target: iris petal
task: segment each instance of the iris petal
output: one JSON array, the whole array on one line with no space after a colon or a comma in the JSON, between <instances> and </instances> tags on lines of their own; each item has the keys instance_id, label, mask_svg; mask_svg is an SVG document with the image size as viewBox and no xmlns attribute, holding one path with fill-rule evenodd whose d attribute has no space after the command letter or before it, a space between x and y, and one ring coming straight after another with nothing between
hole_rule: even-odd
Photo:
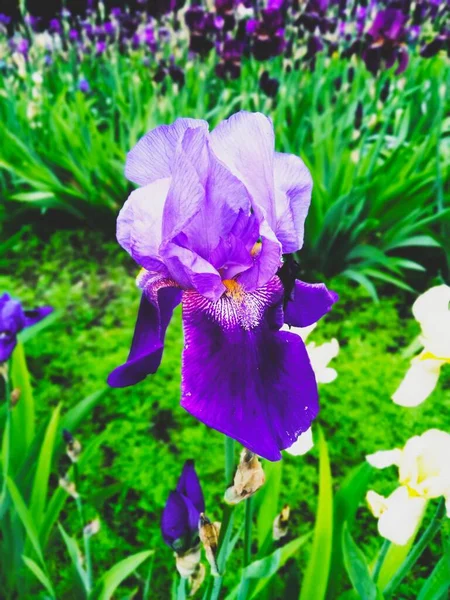
<instances>
[{"instance_id":1,"label":"iris petal","mask_svg":"<svg viewBox=\"0 0 450 600\"><path fill-rule=\"evenodd\" d=\"M297 251L303 246L304 224L311 200L312 180L309 171L301 159L294 155L279 153L275 153L274 169L275 183L276 216L277 220L275 230L276 236L282 245L283 253L292 253Z\"/></svg>"},{"instance_id":2,"label":"iris petal","mask_svg":"<svg viewBox=\"0 0 450 600\"><path fill-rule=\"evenodd\" d=\"M198 476L195 470L194 463L192 460L187 460L185 464L182 472L178 481L176 490L180 493L189 498L198 511L199 512L204 512L205 506L204 497Z\"/></svg>"},{"instance_id":3,"label":"iris petal","mask_svg":"<svg viewBox=\"0 0 450 600\"><path fill-rule=\"evenodd\" d=\"M142 137L128 154L125 169L125 175L131 181L142 186L151 183L157 179L170 177L172 171L173 159L177 145L188 128L200 128L207 131L209 126L206 121L192 119L180 118L170 125L163 125L152 130Z\"/></svg>"},{"instance_id":4,"label":"iris petal","mask_svg":"<svg viewBox=\"0 0 450 600\"><path fill-rule=\"evenodd\" d=\"M267 286L248 294L238 288L232 289L214 304L194 292L185 292L183 299L183 312L185 335L182 376L182 406L202 422L232 437L257 454L270 460L279 460L283 449L291 446L300 434L309 428L318 411L317 385L304 344L299 336L278 330L280 323L277 316L281 308L282 286L276 277Z\"/></svg>"},{"instance_id":5,"label":"iris petal","mask_svg":"<svg viewBox=\"0 0 450 600\"><path fill-rule=\"evenodd\" d=\"M172 316L174 308L180 303L182 291L160 279L148 284L142 296L131 348L127 361L122 365L116 368L108 377L108 384L113 387L124 387L136 384L141 381L149 374L156 372L160 364L162 357L165 333Z\"/></svg>"},{"instance_id":6,"label":"iris petal","mask_svg":"<svg viewBox=\"0 0 450 600\"><path fill-rule=\"evenodd\" d=\"M338 300L338 296L335 292L328 290L324 283L312 284L296 280L293 292L285 307L285 323L297 327L306 327L316 322L328 312L330 311L334 303Z\"/></svg>"},{"instance_id":7,"label":"iris petal","mask_svg":"<svg viewBox=\"0 0 450 600\"><path fill-rule=\"evenodd\" d=\"M177 491L170 492L170 494L162 515L161 522L161 529L164 541L177 552L180 553L190 549L195 544L195 540L198 530L199 513L189 498Z\"/></svg>"}]
</instances>

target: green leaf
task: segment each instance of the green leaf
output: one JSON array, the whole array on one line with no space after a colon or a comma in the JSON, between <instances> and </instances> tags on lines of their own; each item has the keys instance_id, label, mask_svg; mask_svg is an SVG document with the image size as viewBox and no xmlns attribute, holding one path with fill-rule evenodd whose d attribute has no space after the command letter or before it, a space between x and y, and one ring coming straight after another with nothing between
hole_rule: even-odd
<instances>
[{"instance_id":1,"label":"green leaf","mask_svg":"<svg viewBox=\"0 0 450 600\"><path fill-rule=\"evenodd\" d=\"M60 311L54 311L46 317L34 325L23 330L19 335L19 339L23 344L54 324L58 319L60 319L63 313Z\"/></svg>"},{"instance_id":2,"label":"green leaf","mask_svg":"<svg viewBox=\"0 0 450 600\"><path fill-rule=\"evenodd\" d=\"M52 598L56 599L56 595L53 587L51 582L49 578L34 560L24 555L22 557L25 564L28 568L35 576L40 582L48 592Z\"/></svg>"},{"instance_id":3,"label":"green leaf","mask_svg":"<svg viewBox=\"0 0 450 600\"><path fill-rule=\"evenodd\" d=\"M20 492L11 478L7 478L7 486L15 509L25 529L27 535L37 555L42 566L45 567L45 564L42 552L36 527L31 515L24 501Z\"/></svg>"},{"instance_id":4,"label":"green leaf","mask_svg":"<svg viewBox=\"0 0 450 600\"><path fill-rule=\"evenodd\" d=\"M69 536L61 524L57 524L67 549L76 575L76 584L80 591L83 598L88 598L90 590L89 587L89 583L87 574L83 566L83 558L77 542L75 539Z\"/></svg>"},{"instance_id":5,"label":"green leaf","mask_svg":"<svg viewBox=\"0 0 450 600\"><path fill-rule=\"evenodd\" d=\"M440 247L441 245L433 238L429 235L420 235L416 236L412 236L412 237L394 242L389 245L389 249L404 247L412 247L416 246L421 247Z\"/></svg>"},{"instance_id":6,"label":"green leaf","mask_svg":"<svg viewBox=\"0 0 450 600\"><path fill-rule=\"evenodd\" d=\"M312 534L306 534L295 539L282 546L267 556L261 559L255 561L246 567L241 574L241 581L248 579L257 580L256 585L251 592L250 599L259 597L259 595L269 582L271 578L310 538ZM240 588L239 584L226 598L226 600L232 600L237 597Z\"/></svg>"},{"instance_id":7,"label":"green leaf","mask_svg":"<svg viewBox=\"0 0 450 600\"><path fill-rule=\"evenodd\" d=\"M363 599L368 600L376 600L377 596L377 588L371 577L368 565L364 555L353 539L349 531L346 522L343 527L342 538L342 547L344 563L347 573L354 588Z\"/></svg>"},{"instance_id":8,"label":"green leaf","mask_svg":"<svg viewBox=\"0 0 450 600\"><path fill-rule=\"evenodd\" d=\"M343 525L346 521L350 527L355 518L356 512L366 494L374 468L366 461L349 473L336 492L334 500L333 534L333 546L330 570L330 583L326 598L332 599L335 595L334 590L331 584L335 585L339 580L343 566L342 545L342 533Z\"/></svg>"},{"instance_id":9,"label":"green leaf","mask_svg":"<svg viewBox=\"0 0 450 600\"><path fill-rule=\"evenodd\" d=\"M143 551L127 558L119 562L103 575L95 587L91 595L89 596L89 600L110 600L117 589L124 580L130 575L146 560L153 554L153 551Z\"/></svg>"},{"instance_id":10,"label":"green leaf","mask_svg":"<svg viewBox=\"0 0 450 600\"><path fill-rule=\"evenodd\" d=\"M34 402L32 389L23 346L21 343L18 343L12 356L11 376L13 387L20 389L20 397L18 402L12 411L11 418L11 459L16 467L26 454L28 449L32 442L35 432L35 419Z\"/></svg>"},{"instance_id":11,"label":"green leaf","mask_svg":"<svg viewBox=\"0 0 450 600\"><path fill-rule=\"evenodd\" d=\"M79 425L90 412L97 404L107 391L107 387L88 396L79 402L62 417L61 422L61 428L67 429L71 432L75 431Z\"/></svg>"},{"instance_id":12,"label":"green leaf","mask_svg":"<svg viewBox=\"0 0 450 600\"><path fill-rule=\"evenodd\" d=\"M48 425L40 451L35 474L30 503L30 509L31 515L38 530L43 519L47 497L49 480L56 436L58 428L61 406L59 405L53 412L52 416Z\"/></svg>"},{"instance_id":13,"label":"green leaf","mask_svg":"<svg viewBox=\"0 0 450 600\"><path fill-rule=\"evenodd\" d=\"M417 600L439 600L444 597L450 586L450 556L447 552L439 561L421 589L417 598Z\"/></svg>"},{"instance_id":14,"label":"green leaf","mask_svg":"<svg viewBox=\"0 0 450 600\"><path fill-rule=\"evenodd\" d=\"M319 453L319 493L318 502L311 554L301 586L300 595L300 600L321 600L325 598L331 562L331 558L333 531L333 509L332 480L327 445L321 429L319 429L319 439L318 443Z\"/></svg>"},{"instance_id":15,"label":"green leaf","mask_svg":"<svg viewBox=\"0 0 450 600\"><path fill-rule=\"evenodd\" d=\"M264 466L266 481L263 487L255 498L257 501L257 532L258 548L261 555L269 547L272 539L272 532L273 522L280 510L279 499L281 486L282 466L282 461L276 462L266 462Z\"/></svg>"}]
</instances>

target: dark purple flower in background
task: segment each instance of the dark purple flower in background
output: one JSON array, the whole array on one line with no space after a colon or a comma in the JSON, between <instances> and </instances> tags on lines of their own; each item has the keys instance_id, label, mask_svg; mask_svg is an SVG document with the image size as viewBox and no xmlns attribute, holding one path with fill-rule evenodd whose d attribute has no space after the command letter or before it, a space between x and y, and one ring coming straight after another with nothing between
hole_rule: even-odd
<instances>
[{"instance_id":1,"label":"dark purple flower in background","mask_svg":"<svg viewBox=\"0 0 450 600\"><path fill-rule=\"evenodd\" d=\"M446 50L450 56L450 36L447 32L447 35L443 34L437 36L430 42L421 48L420 55L425 58L430 58L436 55L442 50L448 49Z\"/></svg>"},{"instance_id":2,"label":"dark purple flower in background","mask_svg":"<svg viewBox=\"0 0 450 600\"><path fill-rule=\"evenodd\" d=\"M179 554L182 554L197 547L199 543L199 515L205 511L204 495L192 460L187 460L184 465L182 473L177 483L176 490L171 492L168 499L161 518L161 529L163 538L166 544Z\"/></svg>"},{"instance_id":3,"label":"dark purple flower in background","mask_svg":"<svg viewBox=\"0 0 450 600\"><path fill-rule=\"evenodd\" d=\"M275 98L278 92L279 86L279 81L275 78L270 77L268 71L264 71L261 75L259 83L261 89L268 97Z\"/></svg>"},{"instance_id":4,"label":"dark purple flower in background","mask_svg":"<svg viewBox=\"0 0 450 600\"><path fill-rule=\"evenodd\" d=\"M114 387L133 385L158 369L162 356L165 333L175 307L182 301L185 344L183 352L181 405L205 424L232 437L254 452L270 460L280 460L282 450L292 445L300 434L309 428L318 411L317 385L304 344L299 336L280 330L283 323L303 327L314 323L330 310L337 297L322 284L313 285L295 281L286 292L277 274L282 264L282 255L296 252L302 247L304 224L310 202L312 183L309 171L297 156L275 152L272 121L260 113L239 112L209 133L206 121L179 118L172 125L157 127L142 138L127 156L126 177L141 186L132 193L119 214L117 229L118 241L143 269L137 283L143 291L132 347L127 361L110 374L108 381Z\"/></svg>"},{"instance_id":5,"label":"dark purple flower in background","mask_svg":"<svg viewBox=\"0 0 450 600\"><path fill-rule=\"evenodd\" d=\"M374 21L367 33L368 41L362 55L368 69L375 75L383 62L387 68L392 67L398 61L398 65L395 73L400 74L406 69L408 62L408 53L404 42L406 38L406 31L405 27L408 17L401 10L389 8L377 13Z\"/></svg>"},{"instance_id":6,"label":"dark purple flower in background","mask_svg":"<svg viewBox=\"0 0 450 600\"><path fill-rule=\"evenodd\" d=\"M20 302L12 298L5 292L0 298L0 363L7 361L11 355L17 343L17 335L24 329L36 324L53 311L52 307L46 306L29 310L24 310Z\"/></svg>"},{"instance_id":7,"label":"dark purple flower in background","mask_svg":"<svg viewBox=\"0 0 450 600\"><path fill-rule=\"evenodd\" d=\"M229 39L224 42L219 54L221 60L216 66L216 73L220 78L225 79L228 77L231 79L236 79L239 77L241 70L241 61L244 49L244 43L237 40Z\"/></svg>"}]
</instances>

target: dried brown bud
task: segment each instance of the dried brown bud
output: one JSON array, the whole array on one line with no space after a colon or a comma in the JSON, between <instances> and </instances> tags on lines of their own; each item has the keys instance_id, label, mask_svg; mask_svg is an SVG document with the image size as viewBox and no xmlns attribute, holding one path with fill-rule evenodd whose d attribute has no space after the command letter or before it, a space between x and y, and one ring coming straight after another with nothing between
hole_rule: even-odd
<instances>
[{"instance_id":1,"label":"dried brown bud","mask_svg":"<svg viewBox=\"0 0 450 600\"><path fill-rule=\"evenodd\" d=\"M14 388L11 393L10 398L11 405L12 407L16 406L20 399L21 393L21 389L19 388Z\"/></svg>"},{"instance_id":2,"label":"dried brown bud","mask_svg":"<svg viewBox=\"0 0 450 600\"><path fill-rule=\"evenodd\" d=\"M285 505L278 516L275 519L273 525L273 539L276 541L282 538L287 534L290 514L290 509L289 505Z\"/></svg>"},{"instance_id":3,"label":"dried brown bud","mask_svg":"<svg viewBox=\"0 0 450 600\"><path fill-rule=\"evenodd\" d=\"M181 577L186 578L190 577L194 575L199 564L200 563L201 555L200 547L192 549L187 552L183 554L179 554L175 553L176 561L176 566L177 570Z\"/></svg>"},{"instance_id":4,"label":"dried brown bud","mask_svg":"<svg viewBox=\"0 0 450 600\"><path fill-rule=\"evenodd\" d=\"M200 516L199 531L200 538L205 550L206 557L211 567L211 573L215 576L219 576L219 570L217 562L218 545L220 530L220 523L214 523L209 520L203 512Z\"/></svg>"},{"instance_id":5,"label":"dried brown bud","mask_svg":"<svg viewBox=\"0 0 450 600\"><path fill-rule=\"evenodd\" d=\"M79 497L79 495L76 489L75 483L69 480L66 474L65 476L60 478L59 480L59 484L62 489L63 489L71 496L75 499Z\"/></svg>"},{"instance_id":6,"label":"dried brown bud","mask_svg":"<svg viewBox=\"0 0 450 600\"><path fill-rule=\"evenodd\" d=\"M205 566L201 563L198 563L197 567L193 575L189 578L190 590L189 596L194 596L201 586L205 578L206 572Z\"/></svg>"},{"instance_id":7,"label":"dried brown bud","mask_svg":"<svg viewBox=\"0 0 450 600\"><path fill-rule=\"evenodd\" d=\"M67 429L63 429L62 434L63 438L66 443L66 452L68 456L73 463L77 462L79 457L81 453L82 448L80 442L76 439L73 436Z\"/></svg>"},{"instance_id":8,"label":"dried brown bud","mask_svg":"<svg viewBox=\"0 0 450 600\"><path fill-rule=\"evenodd\" d=\"M100 531L100 519L96 518L85 526L84 529L84 534L89 537L90 537L96 534Z\"/></svg>"},{"instance_id":9,"label":"dried brown bud","mask_svg":"<svg viewBox=\"0 0 450 600\"><path fill-rule=\"evenodd\" d=\"M256 454L244 448L241 454L240 462L237 469L234 479L234 484L225 491L225 501L230 504L236 504L253 495L263 484L265 480L264 472Z\"/></svg>"}]
</instances>

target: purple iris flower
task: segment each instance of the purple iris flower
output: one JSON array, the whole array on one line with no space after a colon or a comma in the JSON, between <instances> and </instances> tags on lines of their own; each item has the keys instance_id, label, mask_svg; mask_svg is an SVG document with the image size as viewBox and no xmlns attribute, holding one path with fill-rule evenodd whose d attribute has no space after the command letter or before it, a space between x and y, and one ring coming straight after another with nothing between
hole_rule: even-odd
<instances>
[{"instance_id":1,"label":"purple iris flower","mask_svg":"<svg viewBox=\"0 0 450 600\"><path fill-rule=\"evenodd\" d=\"M185 461L185 463L175 491L171 491L161 518L161 529L164 542L180 555L194 548L199 545L199 535L198 531L200 514L205 510L204 498L200 483L192 460Z\"/></svg>"},{"instance_id":2,"label":"purple iris flower","mask_svg":"<svg viewBox=\"0 0 450 600\"><path fill-rule=\"evenodd\" d=\"M362 55L367 67L372 73L376 74L379 69L382 61L388 69L398 62L397 68L395 72L397 75L403 73L408 64L408 53L404 42L406 38L406 32L405 25L408 18L401 10L389 8L377 13L374 21L368 31L368 41Z\"/></svg>"},{"instance_id":3,"label":"purple iris flower","mask_svg":"<svg viewBox=\"0 0 450 600\"><path fill-rule=\"evenodd\" d=\"M274 151L273 123L262 114L241 111L222 123L210 134L205 120L178 119L170 126L161 126L147 133L128 154L125 175L141 187L132 193L119 214L117 228L117 240L143 269L138 278L138 285L143 291L133 342L127 362L110 373L108 381L114 388L133 385L157 370L161 361L165 333L175 307L182 302L185 343L183 353L181 406L205 424L239 441L250 450L270 460L280 460L282 450L292 445L300 434L308 429L318 410L317 385L301 336L280 330L283 323L303 327L314 323L330 310L337 297L322 284L307 284L297 280L286 292L277 273L282 264L282 255L296 252L302 247L304 224L311 198L312 181L308 170L299 157Z\"/></svg>"},{"instance_id":4,"label":"purple iris flower","mask_svg":"<svg viewBox=\"0 0 450 600\"><path fill-rule=\"evenodd\" d=\"M52 307L46 306L29 310L24 310L20 302L11 298L6 292L0 298L0 363L6 362L11 355L17 343L17 335L24 329L36 324L53 311Z\"/></svg>"}]
</instances>

